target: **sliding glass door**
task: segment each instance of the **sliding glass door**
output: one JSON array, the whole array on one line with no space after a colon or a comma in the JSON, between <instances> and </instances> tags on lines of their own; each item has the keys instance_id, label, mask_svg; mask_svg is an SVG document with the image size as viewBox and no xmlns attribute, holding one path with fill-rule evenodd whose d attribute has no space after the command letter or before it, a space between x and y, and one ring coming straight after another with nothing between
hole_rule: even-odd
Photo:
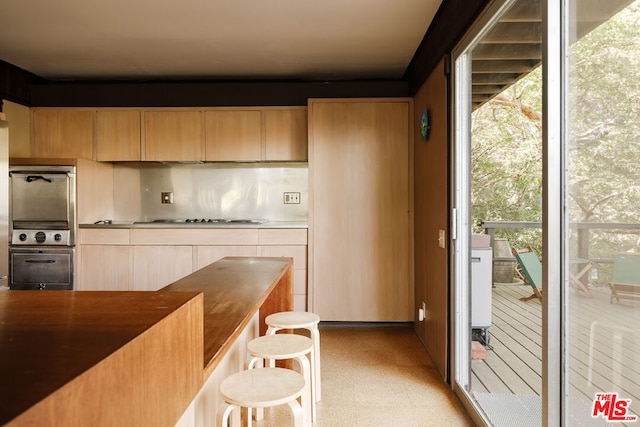
<instances>
[{"instance_id":1,"label":"sliding glass door","mask_svg":"<svg viewBox=\"0 0 640 427\"><path fill-rule=\"evenodd\" d=\"M565 422L569 425L585 420L617 422L621 425L637 425L637 416L640 412L640 170L638 164L640 150L640 1L610 0L606 2L566 1L567 18L564 29L565 87L564 115L566 127L563 131L565 184L563 198L566 209L563 303L565 310L563 341Z\"/></svg>"},{"instance_id":2,"label":"sliding glass door","mask_svg":"<svg viewBox=\"0 0 640 427\"><path fill-rule=\"evenodd\" d=\"M633 426L640 411L640 172L640 123L640 0L589 1L585 0L498 0L491 2L452 54L453 85L452 128L453 249L452 254L453 299L452 380L456 391L478 423L509 426L604 425L610 422ZM490 249L490 274L482 266L484 248ZM490 322L478 322L478 311L489 310ZM479 287L486 279L491 274L490 287Z\"/></svg>"}]
</instances>

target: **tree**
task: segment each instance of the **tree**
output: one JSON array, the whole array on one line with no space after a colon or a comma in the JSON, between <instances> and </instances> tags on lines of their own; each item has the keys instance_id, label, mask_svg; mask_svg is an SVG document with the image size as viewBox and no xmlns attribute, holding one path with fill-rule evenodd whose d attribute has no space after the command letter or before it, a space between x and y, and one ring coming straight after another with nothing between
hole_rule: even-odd
<instances>
[{"instance_id":1,"label":"tree","mask_svg":"<svg viewBox=\"0 0 640 427\"><path fill-rule=\"evenodd\" d=\"M525 77L475 111L472 116L472 146L471 150L472 166L472 219L475 232L479 232L481 221L541 221L542 135L541 70L537 69ZM542 244L539 230L499 230L496 235L508 239L512 245L526 246L533 245L538 247Z\"/></svg>"},{"instance_id":2,"label":"tree","mask_svg":"<svg viewBox=\"0 0 640 427\"><path fill-rule=\"evenodd\" d=\"M640 222L640 169L637 165L640 152L640 0L635 2L570 46L568 117L568 213L571 222ZM542 75L538 68L474 112L472 116L472 218L475 231L480 231L479 224L483 221L541 221L542 146ZM615 252L640 249L638 235L593 231L589 242L591 258L611 258ZM519 230L511 232L503 231L499 236L508 238L512 245L541 247L541 236L538 231Z\"/></svg>"}]
</instances>

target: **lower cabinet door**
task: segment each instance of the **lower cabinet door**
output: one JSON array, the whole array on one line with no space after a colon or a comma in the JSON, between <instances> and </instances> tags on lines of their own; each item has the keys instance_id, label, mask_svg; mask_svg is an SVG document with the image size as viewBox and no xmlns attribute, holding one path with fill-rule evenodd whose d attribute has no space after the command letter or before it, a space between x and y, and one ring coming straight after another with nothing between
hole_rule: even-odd
<instances>
[{"instance_id":1,"label":"lower cabinet door","mask_svg":"<svg viewBox=\"0 0 640 427\"><path fill-rule=\"evenodd\" d=\"M154 291L164 287L192 273L193 271L193 265L192 246L133 246L133 275L132 290L145 290Z\"/></svg>"},{"instance_id":2,"label":"lower cabinet door","mask_svg":"<svg viewBox=\"0 0 640 427\"><path fill-rule=\"evenodd\" d=\"M81 245L79 254L80 262L78 290L113 290L124 291L132 289L131 282L131 247L123 245Z\"/></svg>"}]
</instances>

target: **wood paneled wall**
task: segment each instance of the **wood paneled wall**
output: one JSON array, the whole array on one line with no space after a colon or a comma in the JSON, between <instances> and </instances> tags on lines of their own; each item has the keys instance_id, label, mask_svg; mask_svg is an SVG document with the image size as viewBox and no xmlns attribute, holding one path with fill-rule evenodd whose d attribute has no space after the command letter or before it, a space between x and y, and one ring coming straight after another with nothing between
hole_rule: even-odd
<instances>
[{"instance_id":1,"label":"wood paneled wall","mask_svg":"<svg viewBox=\"0 0 640 427\"><path fill-rule=\"evenodd\" d=\"M431 356L442 376L446 379L448 375L448 303L448 245L449 223L448 172L449 168L448 129L447 77L445 73L445 60L441 60L414 97L414 209L415 219L414 228L415 262L415 313L425 303L426 309L424 322L416 322L416 330ZM424 107L428 110L430 117L430 130L427 141L420 140L420 117ZM439 230L445 231L445 249L439 246Z\"/></svg>"}]
</instances>

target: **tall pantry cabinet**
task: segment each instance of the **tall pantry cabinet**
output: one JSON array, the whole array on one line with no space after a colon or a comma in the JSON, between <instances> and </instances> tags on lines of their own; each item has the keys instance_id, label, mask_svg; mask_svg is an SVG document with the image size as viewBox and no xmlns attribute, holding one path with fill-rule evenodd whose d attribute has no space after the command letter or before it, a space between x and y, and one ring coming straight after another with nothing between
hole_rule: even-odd
<instances>
[{"instance_id":1,"label":"tall pantry cabinet","mask_svg":"<svg viewBox=\"0 0 640 427\"><path fill-rule=\"evenodd\" d=\"M313 309L325 321L373 321L404 322L413 320L413 294L411 252L410 154L410 99L310 100L308 107L309 118L310 244L310 281Z\"/></svg>"}]
</instances>

